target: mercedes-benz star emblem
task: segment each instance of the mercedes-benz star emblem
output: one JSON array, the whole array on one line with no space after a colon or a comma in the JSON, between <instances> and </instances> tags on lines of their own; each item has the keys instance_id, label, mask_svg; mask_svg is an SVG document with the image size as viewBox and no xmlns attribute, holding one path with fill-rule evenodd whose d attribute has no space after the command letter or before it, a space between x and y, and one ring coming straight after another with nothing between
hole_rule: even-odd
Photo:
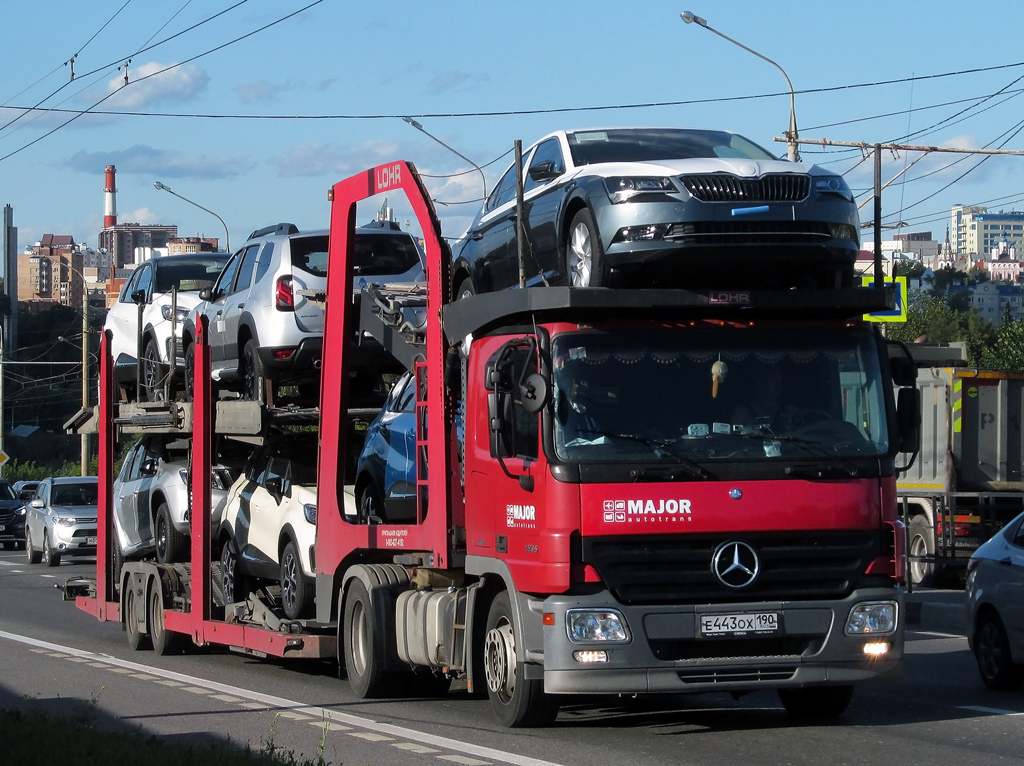
<instances>
[{"instance_id":1,"label":"mercedes-benz star emblem","mask_svg":"<svg viewBox=\"0 0 1024 766\"><path fill-rule=\"evenodd\" d=\"M760 572L760 564L757 554L749 544L741 541L730 541L719 546L715 552L712 562L712 570L722 584L733 589L742 589L754 584Z\"/></svg>"}]
</instances>

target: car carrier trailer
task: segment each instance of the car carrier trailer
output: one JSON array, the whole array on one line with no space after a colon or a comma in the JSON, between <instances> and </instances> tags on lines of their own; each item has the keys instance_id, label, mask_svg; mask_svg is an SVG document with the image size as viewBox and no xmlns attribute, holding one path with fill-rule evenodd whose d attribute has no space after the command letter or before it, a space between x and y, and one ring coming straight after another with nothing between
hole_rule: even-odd
<instances>
[{"instance_id":1,"label":"car carrier trailer","mask_svg":"<svg viewBox=\"0 0 1024 766\"><path fill-rule=\"evenodd\" d=\"M193 446L191 561L181 566L129 561L115 582L110 542L116 417L109 351L101 352L99 550L96 582L68 588L80 607L103 620L120 621L134 647L149 641L162 654L187 643L223 645L260 656L337 658L358 697L444 693L454 677L489 697L499 721L508 726L540 725L552 719L564 694L778 690L788 710L797 716L838 715L848 706L855 685L898 670L903 652L904 531L896 504L897 454L915 451L919 410L912 363L860 317L892 305L890 291L854 288L792 291L722 290L531 288L451 300L450 256L428 196L412 164L397 161L362 172L333 186L326 318L320 399L315 619L286 621L257 594L238 604L217 604L211 541L209 469L215 431L255 429L268 412L251 413L251 403L213 402L205 327L196 327L194 402L169 407L189 411L165 428L190 420ZM371 334L415 373L417 518L400 524L360 514L346 485L350 339ZM352 291L351 247L357 202L381 193L404 192L422 226L427 262L426 296L363 295L359 314L346 310ZM726 412L742 369L781 361L808 413L793 436ZM570 421L600 415L615 425L574 425ZM406 321L409 307L427 319L420 328ZM653 435L663 426L675 429L671 438Z\"/></svg>"}]
</instances>

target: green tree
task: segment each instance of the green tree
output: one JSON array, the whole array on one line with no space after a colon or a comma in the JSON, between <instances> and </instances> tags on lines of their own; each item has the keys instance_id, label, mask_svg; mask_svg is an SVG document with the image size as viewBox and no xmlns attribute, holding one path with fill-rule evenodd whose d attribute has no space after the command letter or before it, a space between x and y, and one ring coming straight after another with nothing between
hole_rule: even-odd
<instances>
[{"instance_id":1,"label":"green tree","mask_svg":"<svg viewBox=\"0 0 1024 766\"><path fill-rule=\"evenodd\" d=\"M987 369L1006 370L1024 370L1024 321L1004 321L998 329L993 343L989 346L984 348L981 353L980 366Z\"/></svg>"}]
</instances>

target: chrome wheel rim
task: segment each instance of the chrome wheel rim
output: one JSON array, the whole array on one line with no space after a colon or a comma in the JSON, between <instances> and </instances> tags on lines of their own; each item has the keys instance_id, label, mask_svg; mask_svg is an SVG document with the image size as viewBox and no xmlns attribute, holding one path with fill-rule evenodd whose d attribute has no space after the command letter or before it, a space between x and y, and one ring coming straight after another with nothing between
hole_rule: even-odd
<instances>
[{"instance_id":1,"label":"chrome wheel rim","mask_svg":"<svg viewBox=\"0 0 1024 766\"><path fill-rule=\"evenodd\" d=\"M297 577L299 576L296 558L289 553L284 558L282 565L283 575L281 584L282 592L282 600L284 601L286 612L294 613L294 610L297 603Z\"/></svg>"},{"instance_id":2,"label":"chrome wheel rim","mask_svg":"<svg viewBox=\"0 0 1024 766\"><path fill-rule=\"evenodd\" d=\"M490 630L485 638L484 657L485 673L488 689L506 703L514 697L516 681L516 661L514 635L511 623L506 619L502 619L499 624Z\"/></svg>"},{"instance_id":3,"label":"chrome wheel rim","mask_svg":"<svg viewBox=\"0 0 1024 766\"><path fill-rule=\"evenodd\" d=\"M365 675L368 664L368 645L369 641L366 611L362 600L356 600L353 605L352 618L352 627L350 636L353 670L357 676Z\"/></svg>"},{"instance_id":4,"label":"chrome wheel rim","mask_svg":"<svg viewBox=\"0 0 1024 766\"><path fill-rule=\"evenodd\" d=\"M915 584L922 582L927 574L926 569L927 565L923 562L917 559L918 556L927 556L927 546L924 538L919 535L913 538L911 544L911 556L916 558L911 559L911 575Z\"/></svg>"},{"instance_id":5,"label":"chrome wheel rim","mask_svg":"<svg viewBox=\"0 0 1024 766\"><path fill-rule=\"evenodd\" d=\"M152 343L146 345L143 361L143 385L146 391L149 401L159 401L163 400L163 392L160 384L159 363Z\"/></svg>"},{"instance_id":6,"label":"chrome wheel rim","mask_svg":"<svg viewBox=\"0 0 1024 766\"><path fill-rule=\"evenodd\" d=\"M592 272L592 245L589 227L581 223L573 229L570 240L571 268L571 285L579 287L586 287L590 285Z\"/></svg>"},{"instance_id":7,"label":"chrome wheel rim","mask_svg":"<svg viewBox=\"0 0 1024 766\"><path fill-rule=\"evenodd\" d=\"M225 543L222 553L221 559L222 581L224 600L227 605L236 601L235 586L235 558L229 544Z\"/></svg>"}]
</instances>

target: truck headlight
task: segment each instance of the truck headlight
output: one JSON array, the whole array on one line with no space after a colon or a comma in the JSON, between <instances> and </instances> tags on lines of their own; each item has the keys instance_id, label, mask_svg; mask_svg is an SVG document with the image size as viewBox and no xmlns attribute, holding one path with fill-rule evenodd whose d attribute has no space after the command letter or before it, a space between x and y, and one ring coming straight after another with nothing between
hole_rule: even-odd
<instances>
[{"instance_id":1,"label":"truck headlight","mask_svg":"<svg viewBox=\"0 0 1024 766\"><path fill-rule=\"evenodd\" d=\"M881 602L865 602L855 605L851 611L846 624L845 631L847 636L862 635L890 634L896 630L898 607L897 602L887 601Z\"/></svg>"},{"instance_id":2,"label":"truck headlight","mask_svg":"<svg viewBox=\"0 0 1024 766\"><path fill-rule=\"evenodd\" d=\"M617 611L611 610L574 609L566 612L566 626L569 640L575 643L594 642L616 642L622 643L630 641L630 635L624 618Z\"/></svg>"}]
</instances>

